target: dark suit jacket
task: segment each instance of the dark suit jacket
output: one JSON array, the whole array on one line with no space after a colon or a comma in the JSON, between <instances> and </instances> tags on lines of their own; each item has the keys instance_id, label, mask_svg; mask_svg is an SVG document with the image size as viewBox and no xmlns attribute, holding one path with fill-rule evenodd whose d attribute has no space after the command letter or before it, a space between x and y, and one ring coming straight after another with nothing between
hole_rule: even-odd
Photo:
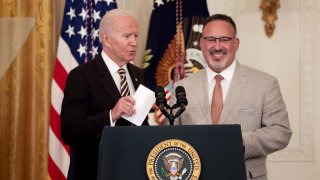
<instances>
[{"instance_id":1,"label":"dark suit jacket","mask_svg":"<svg viewBox=\"0 0 320 180\"><path fill-rule=\"evenodd\" d=\"M68 179L81 179L92 180L96 179L98 157L99 145L100 140L104 126L110 126L109 112L114 107L121 95L106 65L103 60L101 55L99 55L90 62L81 65L71 71L67 79L62 106L61 115L61 133L63 141L70 146L70 163L68 175ZM127 67L136 90L140 84L146 85L146 79L142 70L133 65L128 62ZM115 126L130 126L132 124L124 119L118 119ZM147 118L142 125L148 125Z\"/></svg>"}]
</instances>

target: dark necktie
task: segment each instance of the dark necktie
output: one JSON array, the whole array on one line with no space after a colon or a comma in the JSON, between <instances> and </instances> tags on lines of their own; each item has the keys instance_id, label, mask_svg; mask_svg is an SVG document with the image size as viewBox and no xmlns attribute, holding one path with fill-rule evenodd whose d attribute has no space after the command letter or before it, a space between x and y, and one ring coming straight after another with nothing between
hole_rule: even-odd
<instances>
[{"instance_id":1,"label":"dark necktie","mask_svg":"<svg viewBox=\"0 0 320 180\"><path fill-rule=\"evenodd\" d=\"M223 103L223 94L222 90L221 83L220 83L223 78L220 74L217 74L215 77L216 82L213 93L212 100L211 109L211 113L212 123L214 124L218 124L220 117L221 111L222 113Z\"/></svg>"},{"instance_id":2,"label":"dark necktie","mask_svg":"<svg viewBox=\"0 0 320 180\"><path fill-rule=\"evenodd\" d=\"M130 94L129 88L126 78L126 74L125 69L121 68L118 71L119 74L121 79L120 88L121 97L122 96L129 96Z\"/></svg>"}]
</instances>

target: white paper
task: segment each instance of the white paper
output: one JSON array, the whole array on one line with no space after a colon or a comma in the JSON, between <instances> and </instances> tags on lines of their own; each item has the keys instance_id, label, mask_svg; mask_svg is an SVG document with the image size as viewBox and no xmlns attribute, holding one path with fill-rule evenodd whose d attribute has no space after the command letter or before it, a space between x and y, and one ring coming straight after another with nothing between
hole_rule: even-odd
<instances>
[{"instance_id":1,"label":"white paper","mask_svg":"<svg viewBox=\"0 0 320 180\"><path fill-rule=\"evenodd\" d=\"M125 115L121 116L130 122L138 126L142 126L141 125L145 119L155 101L155 93L151 90L140 84L137 90L133 96L134 100L135 98L135 103L134 107L136 111L134 115L130 116L130 117Z\"/></svg>"}]
</instances>

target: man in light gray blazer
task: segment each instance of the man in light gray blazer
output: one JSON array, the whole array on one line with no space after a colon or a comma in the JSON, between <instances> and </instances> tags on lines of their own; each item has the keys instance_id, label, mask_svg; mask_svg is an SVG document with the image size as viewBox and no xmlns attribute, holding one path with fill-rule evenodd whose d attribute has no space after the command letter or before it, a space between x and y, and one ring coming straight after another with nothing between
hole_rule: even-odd
<instances>
[{"instance_id":1,"label":"man in light gray blazer","mask_svg":"<svg viewBox=\"0 0 320 180\"><path fill-rule=\"evenodd\" d=\"M217 14L211 16L205 21L200 46L204 57L208 65L202 70L176 83L175 86L184 86L187 95L188 105L184 113L176 120L175 124L185 125L206 124L240 124L242 132L243 142L245 149L245 159L247 179L262 180L267 180L266 160L267 155L284 148L288 145L292 133L289 122L285 104L282 98L279 85L276 78L268 74L240 64L235 59L235 54L238 49L240 41L236 36L237 31L236 26L232 18L226 15ZM223 78L221 82L223 100L222 111L218 116L218 121L212 120L212 109L213 93L216 84L215 75L220 74Z\"/></svg>"}]
</instances>

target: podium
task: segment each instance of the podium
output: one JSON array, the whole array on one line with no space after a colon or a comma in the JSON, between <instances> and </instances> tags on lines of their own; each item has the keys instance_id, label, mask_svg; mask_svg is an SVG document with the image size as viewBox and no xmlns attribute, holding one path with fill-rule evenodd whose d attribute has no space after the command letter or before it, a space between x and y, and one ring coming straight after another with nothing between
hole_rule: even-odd
<instances>
[{"instance_id":1,"label":"podium","mask_svg":"<svg viewBox=\"0 0 320 180\"><path fill-rule=\"evenodd\" d=\"M175 147L169 147L177 141L184 142L192 147L192 150L183 144L181 147L185 148L181 154L187 154L187 158L180 157L180 160L184 161L184 166L191 165L194 169L194 173L189 167L180 170L176 175L176 179L231 180L246 180L246 174L240 125L189 125L185 126L147 126L137 127L135 126L105 127L100 144L98 168L98 180L103 180L110 179L114 180L139 179L170 179L170 172L174 174L174 166L179 165L171 156L177 153L167 153L169 149L180 149ZM159 178L150 178L149 168L156 165L161 166L158 173L152 174ZM200 170L199 177L192 178L196 170ZM195 157L197 154L199 158L199 163ZM173 139L173 143L165 143ZM170 162L173 168L169 170ZM160 154L164 157L157 158ZM176 143L177 145L183 143Z\"/></svg>"}]
</instances>

